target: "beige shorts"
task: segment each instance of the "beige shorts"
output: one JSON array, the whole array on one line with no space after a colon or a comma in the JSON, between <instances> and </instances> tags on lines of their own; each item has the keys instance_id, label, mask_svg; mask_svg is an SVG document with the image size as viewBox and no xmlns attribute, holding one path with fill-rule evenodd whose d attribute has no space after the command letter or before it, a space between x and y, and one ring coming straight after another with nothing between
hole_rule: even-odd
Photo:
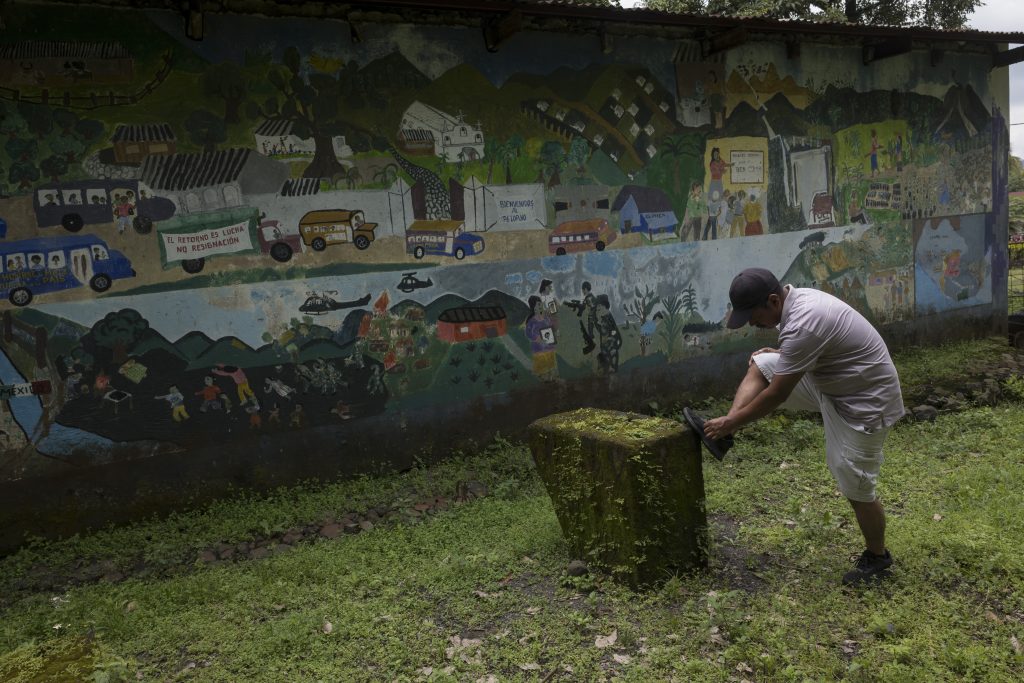
<instances>
[{"instance_id":1,"label":"beige shorts","mask_svg":"<svg viewBox=\"0 0 1024 683\"><path fill-rule=\"evenodd\" d=\"M789 410L799 410L819 412L822 416L825 430L826 462L842 493L851 500L859 502L873 502L876 498L875 489L881 465L884 459L882 450L889 428L870 430L863 427L850 425L837 411L832 400L820 392L807 374L806 373L780 408ZM771 381L779 357L778 353L762 353L753 357L754 362L767 380Z\"/></svg>"}]
</instances>

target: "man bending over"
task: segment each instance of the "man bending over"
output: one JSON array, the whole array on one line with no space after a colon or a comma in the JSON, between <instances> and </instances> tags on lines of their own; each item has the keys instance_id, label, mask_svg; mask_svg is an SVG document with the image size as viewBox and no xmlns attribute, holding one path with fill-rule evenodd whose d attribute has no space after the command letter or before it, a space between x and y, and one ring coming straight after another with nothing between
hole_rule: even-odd
<instances>
[{"instance_id":1,"label":"man bending over","mask_svg":"<svg viewBox=\"0 0 1024 683\"><path fill-rule=\"evenodd\" d=\"M882 447L891 426L904 415L899 378L883 339L863 316L840 299L815 289L782 286L770 271L751 267L735 277L729 290L733 309L726 325L733 330L747 324L761 328L779 327L779 349L764 348L753 353L728 415L704 422L704 435L717 441L778 408L821 412L824 422L827 464L841 491L851 503L867 546L852 570L843 575L844 586L884 578L893 561L885 545L885 512L874 490L883 458Z\"/></svg>"}]
</instances>

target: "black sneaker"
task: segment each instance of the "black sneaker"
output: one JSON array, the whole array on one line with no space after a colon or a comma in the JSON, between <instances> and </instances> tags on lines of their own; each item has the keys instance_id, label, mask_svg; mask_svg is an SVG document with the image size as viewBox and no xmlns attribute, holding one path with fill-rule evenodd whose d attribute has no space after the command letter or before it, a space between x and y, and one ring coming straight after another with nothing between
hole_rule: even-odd
<instances>
[{"instance_id":1,"label":"black sneaker","mask_svg":"<svg viewBox=\"0 0 1024 683\"><path fill-rule=\"evenodd\" d=\"M696 433L704 445L708 450L717 460L722 461L726 453L734 444L734 439L732 434L717 440L712 439L705 434L704 429L704 419L688 407L684 407L683 412L684 417L689 425Z\"/></svg>"},{"instance_id":2,"label":"black sneaker","mask_svg":"<svg viewBox=\"0 0 1024 683\"><path fill-rule=\"evenodd\" d=\"M877 555L866 549L858 558L853 568L842 576L842 582L843 586L856 586L871 582L875 583L879 582L888 575L893 562L890 552L886 550L884 555Z\"/></svg>"}]
</instances>

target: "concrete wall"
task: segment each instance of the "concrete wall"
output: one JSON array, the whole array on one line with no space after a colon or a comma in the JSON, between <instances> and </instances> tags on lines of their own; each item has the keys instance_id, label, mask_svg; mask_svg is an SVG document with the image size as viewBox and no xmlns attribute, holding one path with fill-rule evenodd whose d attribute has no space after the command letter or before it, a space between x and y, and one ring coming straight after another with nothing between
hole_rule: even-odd
<instances>
[{"instance_id":1,"label":"concrete wall","mask_svg":"<svg viewBox=\"0 0 1024 683\"><path fill-rule=\"evenodd\" d=\"M617 39L607 51L593 34L520 32L490 54L476 29L441 25L361 23L356 43L344 22L207 15L203 41L188 40L175 13L6 3L0 72L19 74L0 86L0 215L8 225L1 248L3 401L0 416L0 547L16 546L24 532L47 535L189 503L237 486L263 488L310 476L332 477L444 455L452 445L517 431L539 415L587 404L643 409L651 402L725 393L749 350L772 340L765 332L724 330L730 277L750 264L770 268L786 283L824 289L856 307L895 344L930 342L997 330L1005 307L1006 89L983 54L951 54L934 66L923 49L864 67L860 47L809 41L790 59L783 44L760 39L705 60L693 40ZM110 139L120 124L143 136L151 123L171 126L175 155L118 164ZM372 242L355 245L356 227L342 222L333 234L309 230L311 210L355 213L375 225ZM485 141L445 160L428 136L461 136L462 125ZM647 225L675 224L669 235L629 231L615 206L648 217ZM257 144L254 131L270 119L291 122L280 146ZM415 130L401 128L403 113L414 110L440 113ZM433 244L444 251L416 257L414 246Z\"/></svg>"}]
</instances>

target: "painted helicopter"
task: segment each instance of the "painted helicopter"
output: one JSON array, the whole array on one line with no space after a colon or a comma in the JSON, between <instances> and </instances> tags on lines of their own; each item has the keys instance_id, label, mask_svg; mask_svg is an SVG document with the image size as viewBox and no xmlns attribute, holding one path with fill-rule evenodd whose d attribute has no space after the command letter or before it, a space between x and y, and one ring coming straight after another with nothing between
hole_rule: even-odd
<instances>
[{"instance_id":1,"label":"painted helicopter","mask_svg":"<svg viewBox=\"0 0 1024 683\"><path fill-rule=\"evenodd\" d=\"M412 272L408 273L404 273L400 282L397 286L397 288L404 293L409 293L417 289L425 288L433 286L432 279L421 280L416 277L416 272Z\"/></svg>"},{"instance_id":2,"label":"painted helicopter","mask_svg":"<svg viewBox=\"0 0 1024 683\"><path fill-rule=\"evenodd\" d=\"M337 290L324 290L318 293L314 290L307 293L306 301L298 308L300 312L312 315L324 315L332 311L368 305L371 297L367 294L358 299L343 301L337 301L331 295L337 295Z\"/></svg>"}]
</instances>

